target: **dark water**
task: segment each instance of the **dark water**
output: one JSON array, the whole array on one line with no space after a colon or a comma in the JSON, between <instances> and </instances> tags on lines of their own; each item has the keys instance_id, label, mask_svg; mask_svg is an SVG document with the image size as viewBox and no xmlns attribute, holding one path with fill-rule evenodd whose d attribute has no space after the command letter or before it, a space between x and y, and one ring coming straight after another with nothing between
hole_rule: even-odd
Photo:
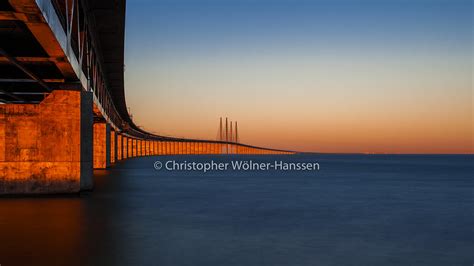
<instances>
[{"instance_id":1,"label":"dark water","mask_svg":"<svg viewBox=\"0 0 474 266\"><path fill-rule=\"evenodd\" d=\"M253 157L237 157L242 158L266 159L317 160L322 168L319 172L254 172L216 172L208 173L155 171L152 164L158 158L163 161L173 157L154 157L132 159L120 163L110 170L96 172L96 188L94 192L80 197L30 198L0 199L0 266L19 265L186 265L199 266L244 265L296 266L306 265L474 265L474 177L473 156L424 156L300 155L295 156ZM188 156L188 160L208 161L212 156Z\"/></svg>"}]
</instances>

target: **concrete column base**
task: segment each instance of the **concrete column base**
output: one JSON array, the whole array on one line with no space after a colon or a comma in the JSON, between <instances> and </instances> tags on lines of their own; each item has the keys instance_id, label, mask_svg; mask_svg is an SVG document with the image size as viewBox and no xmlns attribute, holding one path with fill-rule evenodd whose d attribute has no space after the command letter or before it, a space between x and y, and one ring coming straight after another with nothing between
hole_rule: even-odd
<instances>
[{"instance_id":1,"label":"concrete column base","mask_svg":"<svg viewBox=\"0 0 474 266\"><path fill-rule=\"evenodd\" d=\"M117 135L115 131L111 129L110 132L110 163L111 165L115 163L117 160Z\"/></svg>"},{"instance_id":2,"label":"concrete column base","mask_svg":"<svg viewBox=\"0 0 474 266\"><path fill-rule=\"evenodd\" d=\"M94 169L104 169L110 166L111 162L111 132L110 126L105 122L94 122L93 127L93 165Z\"/></svg>"},{"instance_id":3,"label":"concrete column base","mask_svg":"<svg viewBox=\"0 0 474 266\"><path fill-rule=\"evenodd\" d=\"M39 104L10 104L0 105L0 194L39 194L62 193L75 193L85 189L92 189L93 184L92 175L92 93L77 91L66 91L56 90L51 93Z\"/></svg>"}]
</instances>

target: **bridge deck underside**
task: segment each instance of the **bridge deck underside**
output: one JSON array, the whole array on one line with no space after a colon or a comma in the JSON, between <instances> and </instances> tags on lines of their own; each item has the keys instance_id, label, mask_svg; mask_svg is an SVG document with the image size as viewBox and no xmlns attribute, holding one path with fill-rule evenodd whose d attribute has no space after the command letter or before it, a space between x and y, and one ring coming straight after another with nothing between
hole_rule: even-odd
<instances>
[{"instance_id":1,"label":"bridge deck underside","mask_svg":"<svg viewBox=\"0 0 474 266\"><path fill-rule=\"evenodd\" d=\"M77 82L77 79L60 46L34 1L0 0L0 103L37 103L43 100L48 92L57 88L66 89L68 82Z\"/></svg>"},{"instance_id":2,"label":"bridge deck underside","mask_svg":"<svg viewBox=\"0 0 474 266\"><path fill-rule=\"evenodd\" d=\"M159 136L146 132L136 126L130 118L127 109L124 96L123 67L125 4L125 0L105 0L101 1L85 0L0 0L0 104L15 104L22 103L37 104L42 101L54 90L77 90L93 91L94 95L98 100L94 102L93 114L96 121L102 122L106 121L113 125L116 132L132 138L165 141L187 142L220 143L220 141L185 139ZM79 40L84 40L100 48L96 60L101 67L104 80L106 93L91 85L84 86L84 73L91 75L91 66L87 64L85 59L75 62L82 57L78 54ZM82 32L80 26L76 28L67 26L68 16L68 9L74 4L78 5L74 17L69 16L71 24L86 25L92 25L93 30L89 32ZM42 2L50 4L51 10L57 18L56 28L50 24L54 19L37 5ZM67 50L57 34L58 29L64 33L69 32ZM100 98L108 100L105 94L110 95L111 102L102 103ZM89 76L89 84L93 84L93 77ZM109 120L111 114L115 115L115 120ZM252 148L258 149L258 147L243 145ZM108 111L102 107L109 107ZM90 38L79 38L85 36Z\"/></svg>"}]
</instances>

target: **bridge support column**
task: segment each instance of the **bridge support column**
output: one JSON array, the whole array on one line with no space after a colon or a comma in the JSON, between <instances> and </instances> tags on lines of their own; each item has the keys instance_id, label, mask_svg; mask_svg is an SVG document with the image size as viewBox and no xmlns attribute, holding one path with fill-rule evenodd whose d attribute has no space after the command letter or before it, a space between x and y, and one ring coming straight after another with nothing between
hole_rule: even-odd
<instances>
[{"instance_id":1,"label":"bridge support column","mask_svg":"<svg viewBox=\"0 0 474 266\"><path fill-rule=\"evenodd\" d=\"M135 157L141 156L140 155L140 140L136 139L135 140Z\"/></svg>"},{"instance_id":2,"label":"bridge support column","mask_svg":"<svg viewBox=\"0 0 474 266\"><path fill-rule=\"evenodd\" d=\"M131 156L136 157L138 155L137 150L137 139L132 139L132 147L133 147L132 149L133 155Z\"/></svg>"},{"instance_id":3,"label":"bridge support column","mask_svg":"<svg viewBox=\"0 0 474 266\"><path fill-rule=\"evenodd\" d=\"M143 156L143 141L141 140L137 140L137 156Z\"/></svg>"},{"instance_id":4,"label":"bridge support column","mask_svg":"<svg viewBox=\"0 0 474 266\"><path fill-rule=\"evenodd\" d=\"M128 138L126 136L122 136L122 159L127 159L128 157Z\"/></svg>"},{"instance_id":5,"label":"bridge support column","mask_svg":"<svg viewBox=\"0 0 474 266\"><path fill-rule=\"evenodd\" d=\"M113 164L117 161L117 136L116 132L112 129L111 128L110 135L110 163Z\"/></svg>"},{"instance_id":6,"label":"bridge support column","mask_svg":"<svg viewBox=\"0 0 474 266\"><path fill-rule=\"evenodd\" d=\"M56 90L51 93L39 104L10 104L0 105L0 194L27 194L72 193L78 192L83 189L91 189L93 184L92 177L92 93L77 91L66 91Z\"/></svg>"},{"instance_id":7,"label":"bridge support column","mask_svg":"<svg viewBox=\"0 0 474 266\"><path fill-rule=\"evenodd\" d=\"M136 157L139 157L141 154L141 140L137 139L136 142Z\"/></svg>"},{"instance_id":8,"label":"bridge support column","mask_svg":"<svg viewBox=\"0 0 474 266\"><path fill-rule=\"evenodd\" d=\"M139 156L143 156L143 140L138 140L138 154Z\"/></svg>"},{"instance_id":9,"label":"bridge support column","mask_svg":"<svg viewBox=\"0 0 474 266\"><path fill-rule=\"evenodd\" d=\"M93 139L93 167L96 169L104 169L110 166L111 150L110 130L110 126L105 122L94 122L93 129L94 136Z\"/></svg>"},{"instance_id":10,"label":"bridge support column","mask_svg":"<svg viewBox=\"0 0 474 266\"><path fill-rule=\"evenodd\" d=\"M119 133L116 134L117 138L117 161L124 159L122 157L123 152L122 135Z\"/></svg>"},{"instance_id":11,"label":"bridge support column","mask_svg":"<svg viewBox=\"0 0 474 266\"><path fill-rule=\"evenodd\" d=\"M123 137L123 143L122 141L123 149L122 158L125 159L129 158L129 152L128 154L129 146L129 142L128 137L124 136Z\"/></svg>"},{"instance_id":12,"label":"bridge support column","mask_svg":"<svg viewBox=\"0 0 474 266\"><path fill-rule=\"evenodd\" d=\"M136 154L135 155L136 157L140 156L140 141L141 140L137 139L135 141L135 150Z\"/></svg>"}]
</instances>

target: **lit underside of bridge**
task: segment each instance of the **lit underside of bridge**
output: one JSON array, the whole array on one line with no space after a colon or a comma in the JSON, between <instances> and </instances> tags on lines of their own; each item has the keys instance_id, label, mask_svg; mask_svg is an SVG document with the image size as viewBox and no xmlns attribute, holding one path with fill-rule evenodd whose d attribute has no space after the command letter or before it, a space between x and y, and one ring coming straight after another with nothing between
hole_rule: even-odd
<instances>
[{"instance_id":1,"label":"lit underside of bridge","mask_svg":"<svg viewBox=\"0 0 474 266\"><path fill-rule=\"evenodd\" d=\"M233 142L177 138L161 136L144 131L135 125L128 114L124 93L124 52L125 0L0 0L0 194L47 193L73 193L93 188L93 169L107 168L117 161L139 156L191 154L291 154L294 152L252 146Z\"/></svg>"}]
</instances>

